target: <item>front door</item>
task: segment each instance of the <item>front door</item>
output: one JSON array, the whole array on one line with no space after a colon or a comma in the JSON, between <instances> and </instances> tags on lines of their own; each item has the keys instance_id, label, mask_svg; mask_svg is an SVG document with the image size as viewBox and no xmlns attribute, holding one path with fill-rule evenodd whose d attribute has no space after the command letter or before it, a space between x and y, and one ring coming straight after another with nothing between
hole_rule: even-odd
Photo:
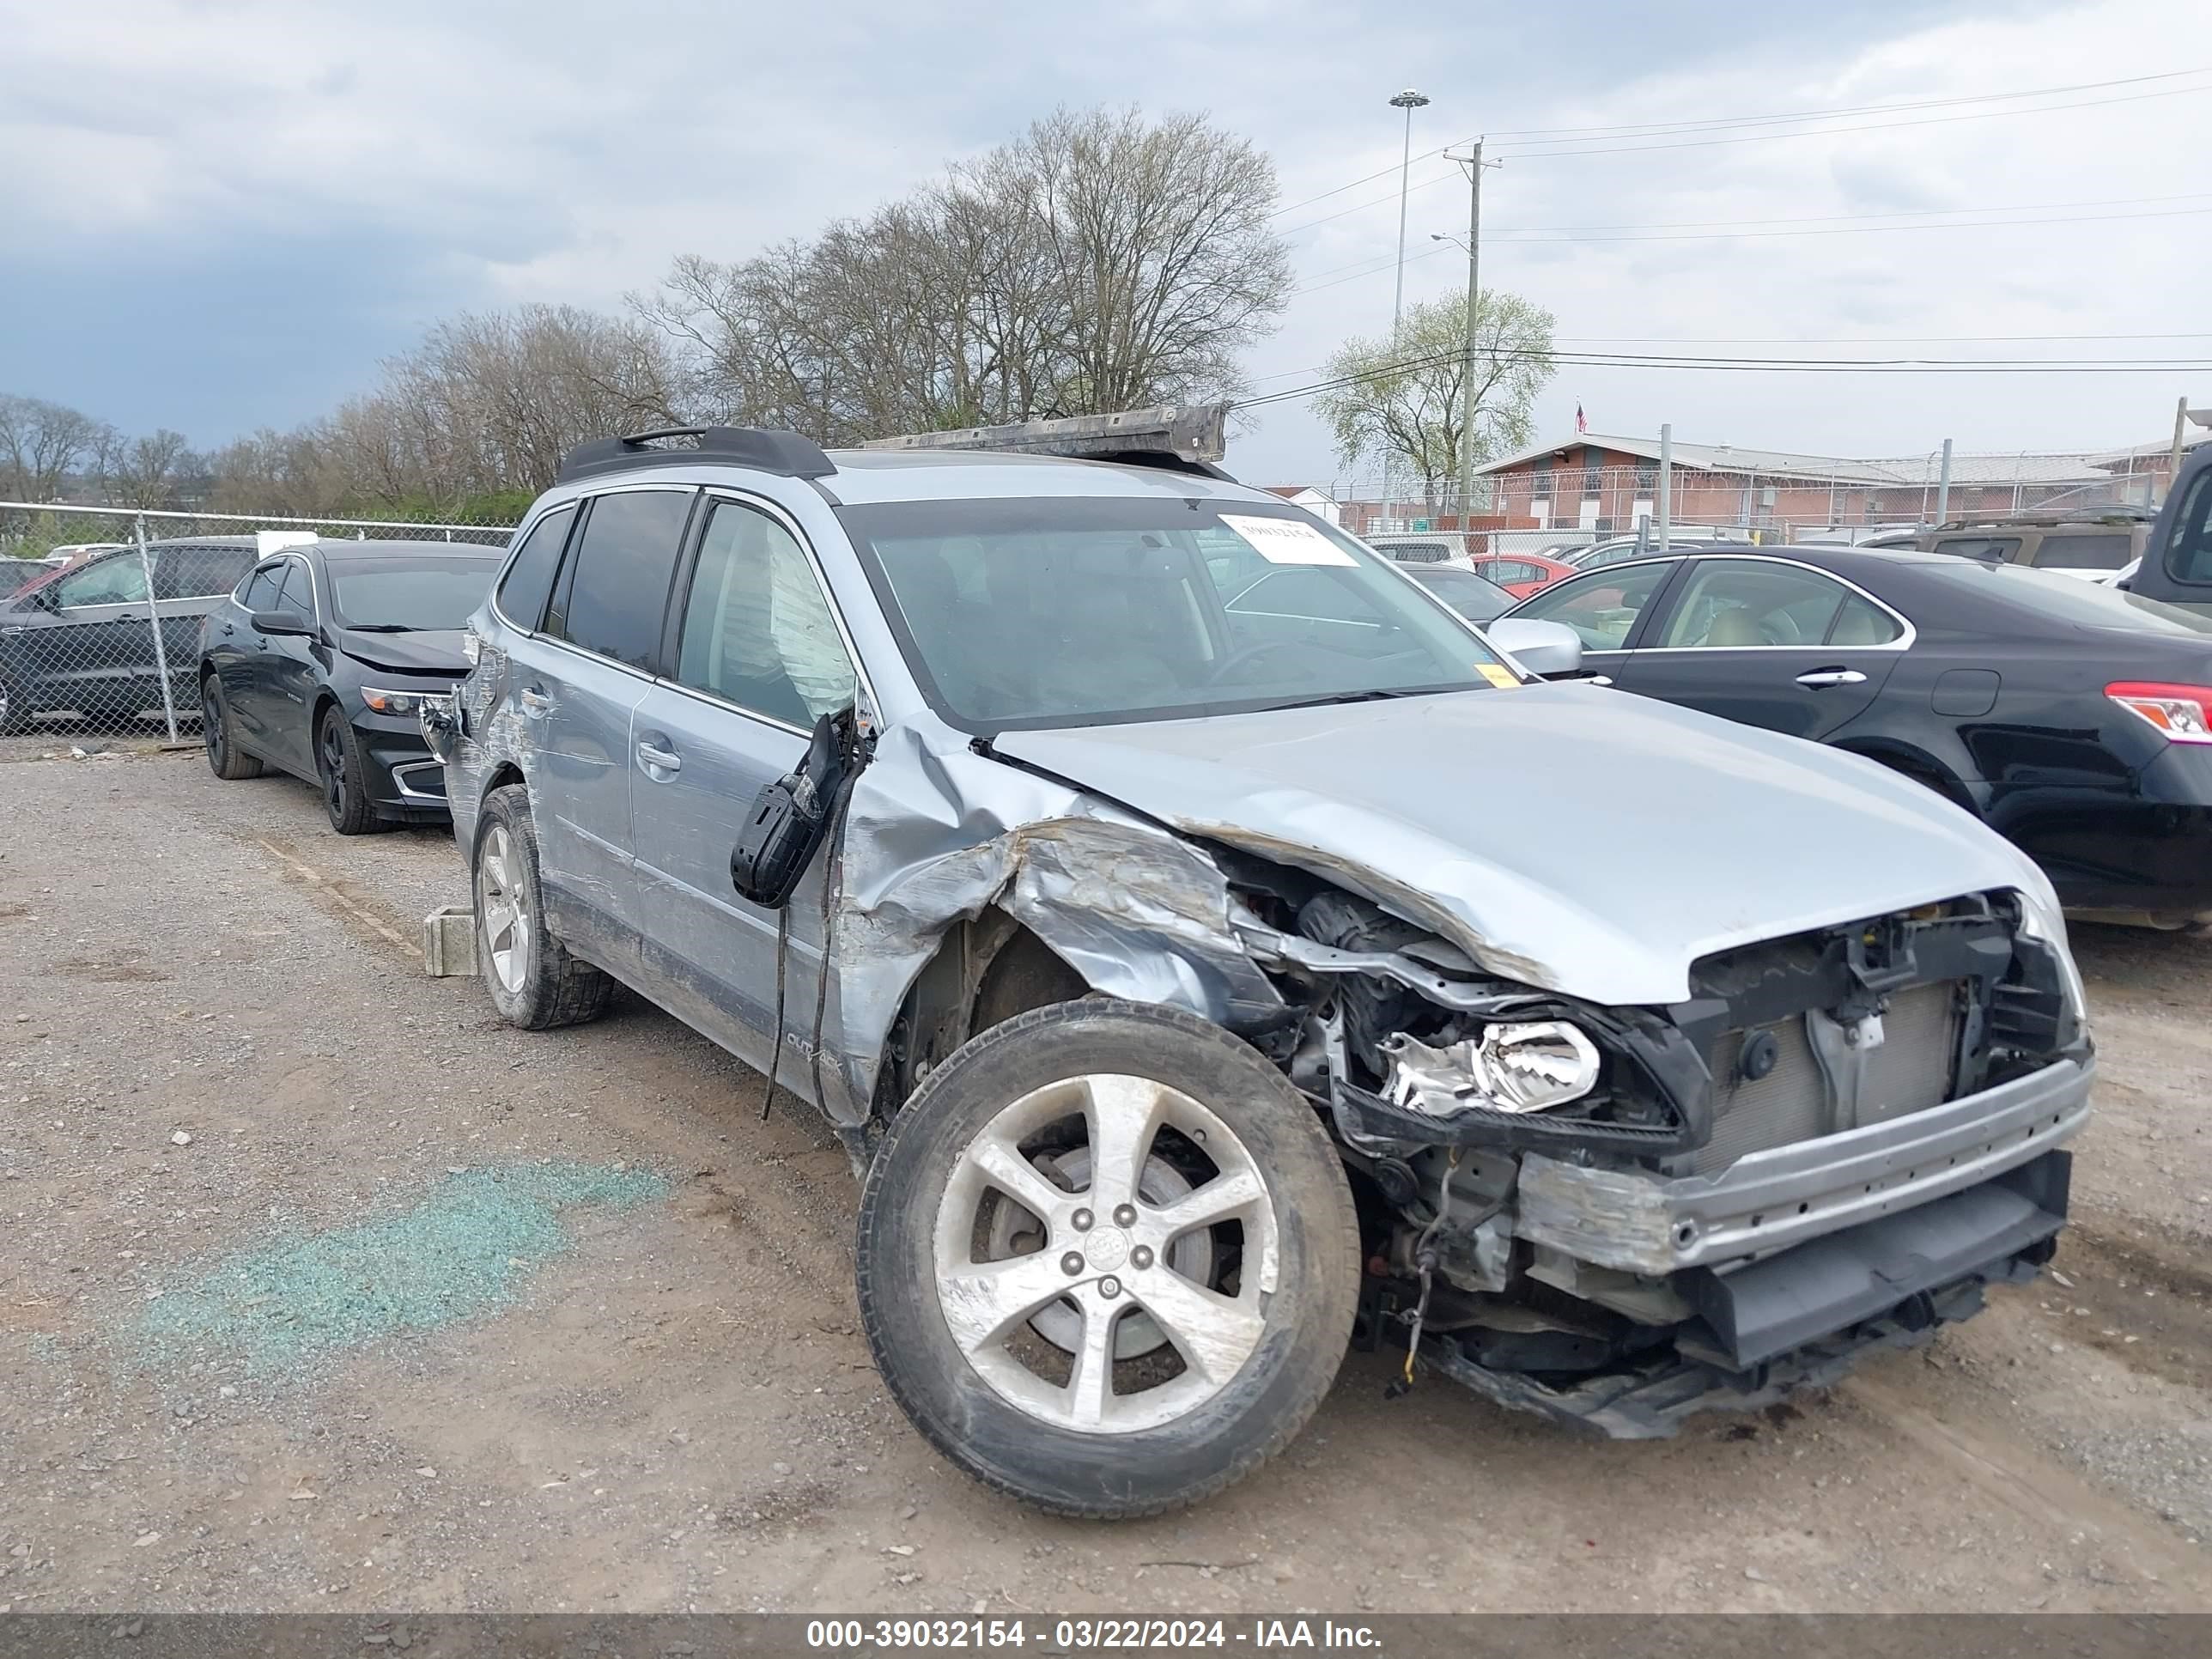
<instances>
[{"instance_id":1,"label":"front door","mask_svg":"<svg viewBox=\"0 0 2212 1659\"><path fill-rule=\"evenodd\" d=\"M1638 647L1613 677L1622 689L1796 737L1817 740L1863 711L1879 693L1907 638L1905 627L1895 615L1822 571L1783 560L1727 556L1694 559L1637 641Z\"/></svg>"},{"instance_id":2,"label":"front door","mask_svg":"<svg viewBox=\"0 0 2212 1659\"><path fill-rule=\"evenodd\" d=\"M645 907L644 988L681 1018L759 1068L769 1063L777 988L777 914L740 899L731 884L731 854L746 811L762 787L791 770L803 757L816 719L852 702L854 671L812 565L789 522L759 503L720 497L710 501L696 561L680 601L674 672L647 694L634 716L631 788L636 873ZM806 1042L822 958L821 900L827 859L819 857L789 902L785 1005L787 1027L798 1045Z\"/></svg>"},{"instance_id":3,"label":"front door","mask_svg":"<svg viewBox=\"0 0 2212 1659\"><path fill-rule=\"evenodd\" d=\"M636 975L642 911L634 877L630 796L633 714L649 690L659 652L668 592L696 491L687 487L616 489L595 498L556 586L541 636L516 642L509 668L509 691L536 737L529 778L549 925L595 962L631 978Z\"/></svg>"},{"instance_id":4,"label":"front door","mask_svg":"<svg viewBox=\"0 0 2212 1659\"><path fill-rule=\"evenodd\" d=\"M319 678L316 653L328 653L319 635L256 635L252 697L253 741L275 762L300 776L315 777L313 714ZM288 556L272 610L298 617L313 629L320 623L315 580L303 556Z\"/></svg>"},{"instance_id":5,"label":"front door","mask_svg":"<svg viewBox=\"0 0 2212 1659\"><path fill-rule=\"evenodd\" d=\"M1508 613L1512 618L1544 620L1566 625L1578 636L1584 648L1580 674L1608 679L1617 677L1633 642L1638 625L1676 566L1674 561L1659 560L1627 567L1601 568L1555 583L1540 591Z\"/></svg>"},{"instance_id":6,"label":"front door","mask_svg":"<svg viewBox=\"0 0 2212 1659\"><path fill-rule=\"evenodd\" d=\"M152 637L143 564L136 549L102 556L65 574L41 592L45 608L24 619L27 624L17 644L35 703L49 708L73 710L88 716L112 718L136 707L137 665L152 658Z\"/></svg>"}]
</instances>

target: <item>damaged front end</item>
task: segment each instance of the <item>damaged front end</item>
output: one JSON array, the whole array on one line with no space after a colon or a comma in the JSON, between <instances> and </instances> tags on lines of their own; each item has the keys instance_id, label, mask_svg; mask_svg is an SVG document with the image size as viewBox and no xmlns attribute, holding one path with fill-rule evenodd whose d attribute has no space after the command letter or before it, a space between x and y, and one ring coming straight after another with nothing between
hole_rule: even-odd
<instances>
[{"instance_id":1,"label":"damaged front end","mask_svg":"<svg viewBox=\"0 0 2212 1659\"><path fill-rule=\"evenodd\" d=\"M1460 948L1359 898L1270 873L1255 879L1244 938L1305 1012L1290 1073L1332 1120L1359 1189L1368 1234L1367 1341L1415 1344L1425 1364L1498 1401L1632 1438L1667 1435L1698 1410L1756 1406L1834 1377L1868 1349L1921 1342L1939 1325L1977 1312L1986 1285L2029 1277L2050 1255L2067 1210L2068 1142L2085 1121L2094 1065L2064 947L2018 892L1980 894L1717 954L1692 966L1689 999L1661 1007L1603 1007L1492 975Z\"/></svg>"}]
</instances>

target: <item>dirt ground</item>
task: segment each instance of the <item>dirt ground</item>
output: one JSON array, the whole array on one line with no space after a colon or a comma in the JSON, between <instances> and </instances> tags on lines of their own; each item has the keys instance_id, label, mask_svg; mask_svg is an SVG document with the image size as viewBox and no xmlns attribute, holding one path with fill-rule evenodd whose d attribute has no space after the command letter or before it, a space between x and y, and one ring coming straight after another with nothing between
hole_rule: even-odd
<instances>
[{"instance_id":1,"label":"dirt ground","mask_svg":"<svg viewBox=\"0 0 2212 1659\"><path fill-rule=\"evenodd\" d=\"M1920 1352L1883 1358L1838 1389L1752 1419L1708 1418L1673 1442L1630 1445L1576 1438L1433 1380L1386 1402L1387 1360L1355 1354L1316 1422L1278 1463L1193 1514L1111 1528L1043 1520L969 1483L911 1434L873 1375L849 1290L855 1189L842 1153L795 1102L760 1120L760 1079L663 1015L629 1000L597 1025L540 1036L506 1029L474 981L426 977L416 951L423 915L466 896L461 866L443 830L337 839L305 787L277 778L223 785L193 755L0 760L0 1604L19 1610L1534 1611L2202 1610L2212 1606L2212 1140L2206 1136L2212 944L2088 927L2077 935L2105 1062L2099 1115L2077 1151L2075 1225L2051 1275ZM416 1316L380 1325L355 1295L364 1261L414 1286Z\"/></svg>"}]
</instances>

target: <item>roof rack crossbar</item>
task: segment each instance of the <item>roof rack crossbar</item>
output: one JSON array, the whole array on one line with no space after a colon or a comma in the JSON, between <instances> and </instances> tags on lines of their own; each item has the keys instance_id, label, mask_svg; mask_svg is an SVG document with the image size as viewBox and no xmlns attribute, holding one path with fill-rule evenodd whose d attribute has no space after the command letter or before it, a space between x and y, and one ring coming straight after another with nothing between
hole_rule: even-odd
<instances>
[{"instance_id":1,"label":"roof rack crossbar","mask_svg":"<svg viewBox=\"0 0 2212 1659\"><path fill-rule=\"evenodd\" d=\"M641 466L666 465L691 459L725 462L781 476L815 479L834 474L836 468L819 446L797 433L784 430L709 425L684 425L586 441L573 448L563 460L556 482L562 483ZM681 447L668 446L667 440L692 439L693 443Z\"/></svg>"},{"instance_id":2,"label":"roof rack crossbar","mask_svg":"<svg viewBox=\"0 0 2212 1659\"><path fill-rule=\"evenodd\" d=\"M1110 413L1037 420L994 426L894 435L866 441L859 447L872 449L992 450L1087 459L1162 468L1227 480L1230 477L1217 465L1225 451L1227 404L1164 405Z\"/></svg>"}]
</instances>

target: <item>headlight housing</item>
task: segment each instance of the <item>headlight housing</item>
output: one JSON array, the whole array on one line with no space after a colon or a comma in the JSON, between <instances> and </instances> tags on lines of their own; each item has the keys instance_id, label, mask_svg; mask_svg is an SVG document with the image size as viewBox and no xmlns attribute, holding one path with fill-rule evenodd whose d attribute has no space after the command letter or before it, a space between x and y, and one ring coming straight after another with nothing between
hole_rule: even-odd
<instances>
[{"instance_id":1,"label":"headlight housing","mask_svg":"<svg viewBox=\"0 0 2212 1659\"><path fill-rule=\"evenodd\" d=\"M394 690L364 686L361 694L367 707L374 713L404 717L416 715L428 706L450 707L451 693L414 690Z\"/></svg>"},{"instance_id":2,"label":"headlight housing","mask_svg":"<svg viewBox=\"0 0 2212 1659\"><path fill-rule=\"evenodd\" d=\"M2057 960L2067 1006L2081 1030L2086 1032L2088 1027L2085 987L2070 948L2065 921L2054 894L2023 888L2017 890L2021 902L2020 933L2047 945Z\"/></svg>"},{"instance_id":3,"label":"headlight housing","mask_svg":"<svg viewBox=\"0 0 2212 1659\"><path fill-rule=\"evenodd\" d=\"M1563 1019L1487 1023L1475 1036L1438 1048L1398 1032L1377 1045L1392 1058L1387 1097L1401 1107L1437 1116L1475 1107L1515 1115L1538 1114L1588 1095L1597 1084L1601 1063L1596 1045L1576 1024Z\"/></svg>"}]
</instances>

